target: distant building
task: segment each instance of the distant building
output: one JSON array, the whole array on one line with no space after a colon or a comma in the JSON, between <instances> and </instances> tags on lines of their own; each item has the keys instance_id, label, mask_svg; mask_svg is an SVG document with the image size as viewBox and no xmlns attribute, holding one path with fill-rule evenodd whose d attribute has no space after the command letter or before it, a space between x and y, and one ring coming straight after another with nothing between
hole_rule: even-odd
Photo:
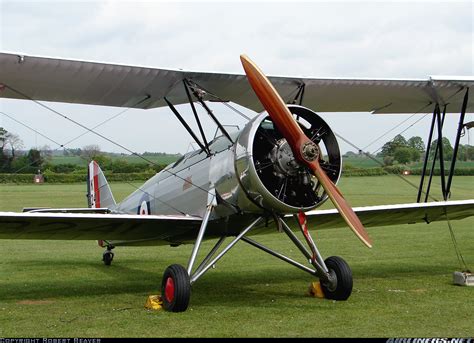
<instances>
[{"instance_id":1,"label":"distant building","mask_svg":"<svg viewBox=\"0 0 474 343\"><path fill-rule=\"evenodd\" d=\"M34 177L33 181L35 184L39 184L44 183L44 176L42 175L40 170L38 170L38 173L34 175Z\"/></svg>"}]
</instances>

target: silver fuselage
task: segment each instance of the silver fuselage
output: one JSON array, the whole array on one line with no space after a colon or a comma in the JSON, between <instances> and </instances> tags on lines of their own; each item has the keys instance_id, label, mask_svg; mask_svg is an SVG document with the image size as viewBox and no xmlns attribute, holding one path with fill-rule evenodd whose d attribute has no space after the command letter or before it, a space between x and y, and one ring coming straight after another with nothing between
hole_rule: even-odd
<instances>
[{"instance_id":1,"label":"silver fuselage","mask_svg":"<svg viewBox=\"0 0 474 343\"><path fill-rule=\"evenodd\" d=\"M168 166L153 177L118 205L117 211L123 213L140 214L144 203L148 207L146 213L164 215L184 214L202 217L212 194L218 194L218 204L211 213L207 236L235 235L257 216L268 213L270 217L272 213L286 214L295 213L300 210L309 211L321 204L308 207L295 207L281 201L270 192L259 179L253 159L253 140L256 132L263 120L268 117L266 113L262 113L249 122L242 130L231 135L233 142L224 136L217 137L208 145L212 155L208 156L202 149L186 154L176 162Z\"/></svg>"}]
</instances>

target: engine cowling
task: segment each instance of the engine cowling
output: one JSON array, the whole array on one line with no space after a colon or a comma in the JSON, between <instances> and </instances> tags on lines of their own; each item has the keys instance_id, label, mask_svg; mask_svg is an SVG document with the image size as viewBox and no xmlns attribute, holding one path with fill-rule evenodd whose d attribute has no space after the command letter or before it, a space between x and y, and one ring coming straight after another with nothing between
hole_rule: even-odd
<instances>
[{"instance_id":1,"label":"engine cowling","mask_svg":"<svg viewBox=\"0 0 474 343\"><path fill-rule=\"evenodd\" d=\"M323 188L315 177L308 171L306 167L295 159L287 142L273 124L269 116L264 111L245 126L240 134L235 146L235 173L240 185L249 201L239 200L239 206L243 211L260 212L264 209L281 213L295 213L300 210L308 211L322 204L327 198ZM320 164L332 181L337 184L341 173L342 165L340 152L335 135L325 121L313 111L305 107L294 105L288 105L306 135L319 146L321 153Z\"/></svg>"}]
</instances>

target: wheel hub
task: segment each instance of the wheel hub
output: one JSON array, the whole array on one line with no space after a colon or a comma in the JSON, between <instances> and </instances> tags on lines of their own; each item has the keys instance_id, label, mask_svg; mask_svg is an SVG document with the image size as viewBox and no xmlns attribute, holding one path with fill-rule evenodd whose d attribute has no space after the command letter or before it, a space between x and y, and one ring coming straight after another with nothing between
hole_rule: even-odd
<instances>
[{"instance_id":1,"label":"wheel hub","mask_svg":"<svg viewBox=\"0 0 474 343\"><path fill-rule=\"evenodd\" d=\"M332 291L332 292L336 290L337 286L337 277L334 271L332 270L328 270L330 271L326 274L327 278L328 279L323 281L325 286L329 289L328 290Z\"/></svg>"},{"instance_id":2,"label":"wheel hub","mask_svg":"<svg viewBox=\"0 0 474 343\"><path fill-rule=\"evenodd\" d=\"M165 295L168 302L170 303L174 300L174 296L175 288L173 279L170 277L168 277L166 281L165 288Z\"/></svg>"}]
</instances>

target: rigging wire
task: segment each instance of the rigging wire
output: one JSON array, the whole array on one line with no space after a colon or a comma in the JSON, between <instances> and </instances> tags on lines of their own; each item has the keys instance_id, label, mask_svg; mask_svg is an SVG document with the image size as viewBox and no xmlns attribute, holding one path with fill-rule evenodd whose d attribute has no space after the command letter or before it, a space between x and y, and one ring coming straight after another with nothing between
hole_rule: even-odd
<instances>
[{"instance_id":1,"label":"rigging wire","mask_svg":"<svg viewBox=\"0 0 474 343\"><path fill-rule=\"evenodd\" d=\"M76 125L81 127L103 139L138 157L147 162L153 165L158 166L158 164L143 156L129 149L123 145L103 135L84 125L56 110L46 105L41 102L30 97L26 94L5 84L4 86L8 88L14 92L32 101L40 106L57 115L71 122ZM163 170L189 184L190 184L208 194L213 195L211 192L192 182L174 172L170 171L171 170L165 168Z\"/></svg>"},{"instance_id":2,"label":"rigging wire","mask_svg":"<svg viewBox=\"0 0 474 343\"><path fill-rule=\"evenodd\" d=\"M197 86L192 88L197 88L204 92L225 105L226 106L248 121L252 120L251 119L251 118L246 115L242 112L228 103L230 101L226 100L225 100L211 92L206 89L199 84L194 81L187 79L186 79L190 86Z\"/></svg>"},{"instance_id":3,"label":"rigging wire","mask_svg":"<svg viewBox=\"0 0 474 343\"><path fill-rule=\"evenodd\" d=\"M141 103L149 99L151 96L148 95L134 105L131 107L125 109L103 121L98 124L90 130L94 130L99 127L109 122L114 119L115 119L128 111L132 108L137 106ZM74 141L75 141L90 132L88 130L65 143L62 145L68 145Z\"/></svg>"},{"instance_id":4,"label":"rigging wire","mask_svg":"<svg viewBox=\"0 0 474 343\"><path fill-rule=\"evenodd\" d=\"M421 112L427 107L433 104L434 103L430 101L427 105L424 106L414 113L408 118L404 120L391 129L386 132L374 140L362 149L364 150L376 142L395 129L400 126L407 121L417 114ZM445 99L444 103L447 105L449 100L461 92L464 88L465 87L461 87L456 91L454 92ZM418 122L417 120L414 124ZM375 150L378 151L379 149Z\"/></svg>"},{"instance_id":5,"label":"rigging wire","mask_svg":"<svg viewBox=\"0 0 474 343\"><path fill-rule=\"evenodd\" d=\"M126 112L129 108L124 110L112 117L100 123L92 128L89 128L44 104L30 97L22 92L7 85L4 85L14 92L34 102L40 106L69 121L87 130L87 131L64 144L60 144L55 141L48 138L42 134L26 125L25 126L56 144L62 147L81 137L89 132L91 132L105 140L142 159L147 162L156 166L158 164L152 161L116 142L95 131L96 128L117 117ZM383 167L384 164L367 153L362 150L365 149L383 137L397 128L430 105L433 103L430 102L419 110L390 130L386 132L368 145L362 149L361 149L337 133L334 133L341 139L358 150L361 151L367 156ZM219 100L226 106L249 121L251 119L237 109L230 105L226 101L194 82L192 83L211 96ZM209 194L209 191L181 177L175 173L165 169L168 173L185 181L191 184L197 188ZM418 187L402 176L398 174L392 174L386 171L387 174L395 175L402 179L402 180L417 189ZM400 133L404 132L425 118L429 114L425 114L424 116L416 121ZM151 96L148 96L144 99L140 100L137 104L149 98ZM448 99L461 91L459 90L452 95ZM434 196L430 196L433 200L438 201ZM3 113L5 115L12 119L12 117ZM381 149L379 147L374 153ZM138 188L138 189L146 193L147 192ZM151 195L154 199L160 200ZM135 187L135 185L129 184Z\"/></svg>"},{"instance_id":6,"label":"rigging wire","mask_svg":"<svg viewBox=\"0 0 474 343\"><path fill-rule=\"evenodd\" d=\"M459 248L455 235L454 231L450 222L446 209L445 210L445 214L450 235L455 251L459 265L465 271L470 272L470 271ZM393 130L405 123L415 115L431 104L429 103L408 118L404 120L393 128L382 135L362 149L365 149ZM362 152L371 159L373 160L383 167L384 164L353 144L346 139L336 133L335 133L337 137L341 138L345 142ZM426 113L424 116L417 120L410 125L398 134L402 134L422 120L430 113ZM397 174L391 174L397 176L404 181L416 189L419 187L415 185L401 175ZM447 101L463 90L463 87L460 88L446 99ZM383 145L372 153L374 154L383 148ZM428 195L432 200L438 201L437 199L430 195ZM426 195L427 195L425 191L421 191Z\"/></svg>"},{"instance_id":7,"label":"rigging wire","mask_svg":"<svg viewBox=\"0 0 474 343\"><path fill-rule=\"evenodd\" d=\"M0 114L7 117L12 120L21 125L31 130L31 131L35 132L35 134L39 135L55 144L59 146L63 146L61 144L45 135L33 128L19 121L12 116L2 111L0 111ZM16 172L12 173L14 174L18 173Z\"/></svg>"},{"instance_id":8,"label":"rigging wire","mask_svg":"<svg viewBox=\"0 0 474 343\"><path fill-rule=\"evenodd\" d=\"M385 164L374 157L370 154L361 150L361 149L351 142L337 133L335 132L333 133L339 138L359 151L362 151L362 153L378 164L382 167L385 167ZM391 173L385 170L386 169L381 169L388 175L394 175L398 177L406 183L415 188L416 189L418 189L418 186L414 184L404 177L402 175L398 174ZM430 198L435 201L440 201L434 197L430 195L429 196ZM426 196L426 192L423 191L423 192Z\"/></svg>"},{"instance_id":9,"label":"rigging wire","mask_svg":"<svg viewBox=\"0 0 474 343\"><path fill-rule=\"evenodd\" d=\"M86 131L79 135L63 144L61 144L42 134L36 130L21 122L20 122L11 116L3 112L0 112L1 113L12 120L24 126L50 141L58 145L58 148L52 151L57 151L61 148L65 148L65 146L75 141L89 132L90 131ZM93 127L92 129L95 129L116 118L132 108L127 108L112 116ZM22 170L31 166L41 159L38 159L31 162L30 164L26 165L18 170L12 173L17 174ZM138 105L151 97L148 94L147 96L140 100L134 105L131 107L134 107Z\"/></svg>"},{"instance_id":10,"label":"rigging wire","mask_svg":"<svg viewBox=\"0 0 474 343\"><path fill-rule=\"evenodd\" d=\"M68 143L62 144L59 143L47 136L36 130L24 123L17 120L11 116L1 111L0 114L4 115L9 118L13 120L19 124L33 131L41 136L59 146L52 152L57 151L61 148L63 148L66 150L71 150L70 148L66 148L65 145ZM135 185L128 181L122 181L129 185L147 195L178 212L183 215L186 215L186 213L178 209L166 202L154 196L138 186ZM22 170L33 165L40 160L38 159L25 166L13 172L12 174L17 174ZM82 159L87 162L89 162L89 160L82 156L78 156ZM107 121L117 117L119 115L115 115ZM98 125L99 126L105 123L105 121ZM122 114L126 111L123 111L119 114ZM74 139L68 142L73 142ZM84 134L75 138L78 138Z\"/></svg>"},{"instance_id":11,"label":"rigging wire","mask_svg":"<svg viewBox=\"0 0 474 343\"><path fill-rule=\"evenodd\" d=\"M471 272L467 265L461 252L458 246L457 239L456 240L455 234L450 222L447 212L445 208L445 214L447 221L448 226L451 239L452 240L455 251L461 270L469 273Z\"/></svg>"},{"instance_id":12,"label":"rigging wire","mask_svg":"<svg viewBox=\"0 0 474 343\"><path fill-rule=\"evenodd\" d=\"M429 102L429 103L420 108L420 109L405 119L395 126L378 137L370 143L364 147L363 146L362 150L366 150L369 146L373 145L374 143L378 141L382 138L386 136L386 135L405 123L406 122L416 115L423 111L426 108L432 104L432 102Z\"/></svg>"},{"instance_id":13,"label":"rigging wire","mask_svg":"<svg viewBox=\"0 0 474 343\"><path fill-rule=\"evenodd\" d=\"M399 133L398 135L400 135L407 131L408 130L416 124L427 117L430 113L426 113L420 118L414 122L406 128ZM380 150L382 149L385 144L383 145L377 149L373 151L373 154L375 154ZM394 139L390 140L391 141Z\"/></svg>"}]
</instances>

